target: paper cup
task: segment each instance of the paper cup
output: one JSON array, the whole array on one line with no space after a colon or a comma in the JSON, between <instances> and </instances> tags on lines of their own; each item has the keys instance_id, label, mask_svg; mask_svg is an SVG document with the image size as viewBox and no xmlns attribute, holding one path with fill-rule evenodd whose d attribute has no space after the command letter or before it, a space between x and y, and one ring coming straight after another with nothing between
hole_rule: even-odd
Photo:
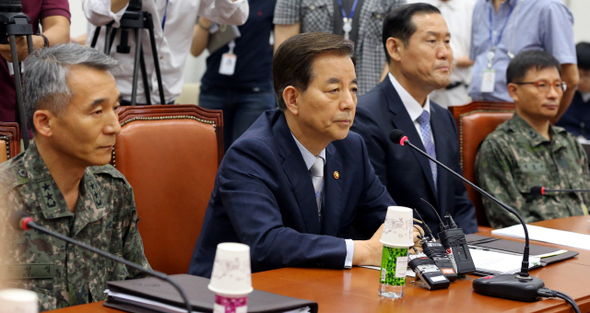
<instances>
[{"instance_id":1,"label":"paper cup","mask_svg":"<svg viewBox=\"0 0 590 313\"><path fill-rule=\"evenodd\" d=\"M251 280L250 249L247 245L239 243L220 243L217 247L210 283L208 286L209 289L219 295L236 298L246 296L253 291Z\"/></svg>"},{"instance_id":2,"label":"paper cup","mask_svg":"<svg viewBox=\"0 0 590 313\"><path fill-rule=\"evenodd\" d=\"M0 291L0 313L38 313L38 297L36 293L32 291L21 289L5 289Z\"/></svg>"},{"instance_id":3,"label":"paper cup","mask_svg":"<svg viewBox=\"0 0 590 313\"><path fill-rule=\"evenodd\" d=\"M395 206L389 206L387 212L384 224L382 235L380 242L391 247L406 247L413 246L413 210L407 207Z\"/></svg>"}]
</instances>

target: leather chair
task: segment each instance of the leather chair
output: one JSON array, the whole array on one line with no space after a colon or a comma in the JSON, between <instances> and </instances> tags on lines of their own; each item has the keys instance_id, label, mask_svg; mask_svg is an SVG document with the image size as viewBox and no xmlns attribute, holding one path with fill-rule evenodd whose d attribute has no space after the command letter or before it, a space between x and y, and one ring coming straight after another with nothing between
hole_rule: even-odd
<instances>
[{"instance_id":1,"label":"leather chair","mask_svg":"<svg viewBox=\"0 0 590 313\"><path fill-rule=\"evenodd\" d=\"M20 153L20 132L18 123L12 122L0 122L0 163L8 160Z\"/></svg>"},{"instance_id":2,"label":"leather chair","mask_svg":"<svg viewBox=\"0 0 590 313\"><path fill-rule=\"evenodd\" d=\"M449 109L453 114L458 128L460 147L461 164L463 169L463 176L470 181L477 184L475 177L475 160L480 143L500 124L512 117L515 109L514 103L505 102L475 101L466 105L450 107ZM481 195L475 190L466 184L469 199L473 202L476 210L478 225L483 226L490 226L484 210Z\"/></svg>"},{"instance_id":3,"label":"leather chair","mask_svg":"<svg viewBox=\"0 0 590 313\"><path fill-rule=\"evenodd\" d=\"M117 136L112 162L118 170L124 174L133 188L137 210L140 221L138 228L143 240L146 256L153 269L169 274L187 273L194 247L201 229L205 211L213 188L217 169L224 153L223 144L222 110L209 110L193 105L152 105L119 107L119 120L122 127L121 132Z\"/></svg>"}]
</instances>

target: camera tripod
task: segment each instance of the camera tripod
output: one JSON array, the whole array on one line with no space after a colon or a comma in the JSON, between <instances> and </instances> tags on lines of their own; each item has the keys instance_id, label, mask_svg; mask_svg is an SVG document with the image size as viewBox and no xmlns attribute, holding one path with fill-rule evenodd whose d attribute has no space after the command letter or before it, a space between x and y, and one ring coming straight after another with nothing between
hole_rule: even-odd
<instances>
[{"instance_id":1,"label":"camera tripod","mask_svg":"<svg viewBox=\"0 0 590 313\"><path fill-rule=\"evenodd\" d=\"M4 44L9 43L10 45L12 60L14 71L17 110L17 118L21 131L21 138L23 138L24 148L27 149L29 142L28 130L24 106L21 71L16 44L16 36L26 36L28 49L29 54L33 52L33 44L32 40L33 30L30 24L30 18L26 15L20 12L22 8L19 0L18 2L10 6L11 12L3 12L5 6L0 6L0 43Z\"/></svg>"},{"instance_id":2,"label":"camera tripod","mask_svg":"<svg viewBox=\"0 0 590 313\"><path fill-rule=\"evenodd\" d=\"M163 91L161 74L158 55L155 40L153 19L150 12L132 10L131 5L124 14L120 22L120 28L115 28L111 27L114 22L109 23L106 27L104 53L109 56L116 33L120 29L121 31L120 43L117 47L116 52L126 54L130 53L130 48L128 44L128 40L129 30L133 30L135 35L135 51L132 88L131 105L136 105L137 88L138 80L138 68L141 69L143 85L147 104L151 106L151 100L147 75L141 40L141 30L148 29L153 58L157 81L160 100L160 104L166 104ZM97 27L90 46L94 48L98 40L100 33L101 27ZM140 4L139 9L142 9Z\"/></svg>"}]
</instances>

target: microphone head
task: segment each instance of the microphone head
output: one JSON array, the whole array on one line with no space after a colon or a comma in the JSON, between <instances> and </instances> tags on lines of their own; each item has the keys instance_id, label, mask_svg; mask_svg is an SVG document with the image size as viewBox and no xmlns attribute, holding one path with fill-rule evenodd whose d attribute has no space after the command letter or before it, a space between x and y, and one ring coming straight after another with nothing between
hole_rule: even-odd
<instances>
[{"instance_id":1,"label":"microphone head","mask_svg":"<svg viewBox=\"0 0 590 313\"><path fill-rule=\"evenodd\" d=\"M403 146L408 139L400 129L395 129L393 130L392 130L389 136L390 139L393 143L402 145Z\"/></svg>"},{"instance_id":2,"label":"microphone head","mask_svg":"<svg viewBox=\"0 0 590 313\"><path fill-rule=\"evenodd\" d=\"M11 216L10 220L10 224L16 229L21 230L29 230L28 223L32 222L32 218L26 213L22 211L18 210L20 211L15 211Z\"/></svg>"},{"instance_id":3,"label":"microphone head","mask_svg":"<svg viewBox=\"0 0 590 313\"><path fill-rule=\"evenodd\" d=\"M532 188L531 186L530 193L533 195L544 195L545 193L545 187L535 186L533 186Z\"/></svg>"}]
</instances>

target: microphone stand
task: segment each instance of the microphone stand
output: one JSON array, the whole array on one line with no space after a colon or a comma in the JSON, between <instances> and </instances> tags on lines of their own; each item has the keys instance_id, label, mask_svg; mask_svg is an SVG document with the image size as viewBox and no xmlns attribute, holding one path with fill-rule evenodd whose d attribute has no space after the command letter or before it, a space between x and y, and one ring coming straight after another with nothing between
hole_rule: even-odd
<instances>
[{"instance_id":1,"label":"microphone stand","mask_svg":"<svg viewBox=\"0 0 590 313\"><path fill-rule=\"evenodd\" d=\"M30 227L40 232L60 239L77 246L95 253L99 255L123 264L134 269L169 283L178 291L186 305L187 312L192 312L189 300L181 287L175 282L169 278L166 274L152 270L146 269L134 263L106 252L85 244L63 235L38 225L22 211L17 211L13 217L18 224L17 229L29 230Z\"/></svg>"},{"instance_id":2,"label":"microphone stand","mask_svg":"<svg viewBox=\"0 0 590 313\"><path fill-rule=\"evenodd\" d=\"M473 287L476 292L489 296L505 298L520 301L532 302L538 300L538 290L544 287L544 283L540 278L534 277L529 275L529 236L526 224L518 212L494 197L442 163L429 155L411 143L407 137L399 130L393 130L390 135L390 140L395 143L403 146L407 145L437 164L473 188L517 217L524 228L525 240L525 245L523 253L523 259L520 273L514 274L504 274L485 277L474 280Z\"/></svg>"}]
</instances>

